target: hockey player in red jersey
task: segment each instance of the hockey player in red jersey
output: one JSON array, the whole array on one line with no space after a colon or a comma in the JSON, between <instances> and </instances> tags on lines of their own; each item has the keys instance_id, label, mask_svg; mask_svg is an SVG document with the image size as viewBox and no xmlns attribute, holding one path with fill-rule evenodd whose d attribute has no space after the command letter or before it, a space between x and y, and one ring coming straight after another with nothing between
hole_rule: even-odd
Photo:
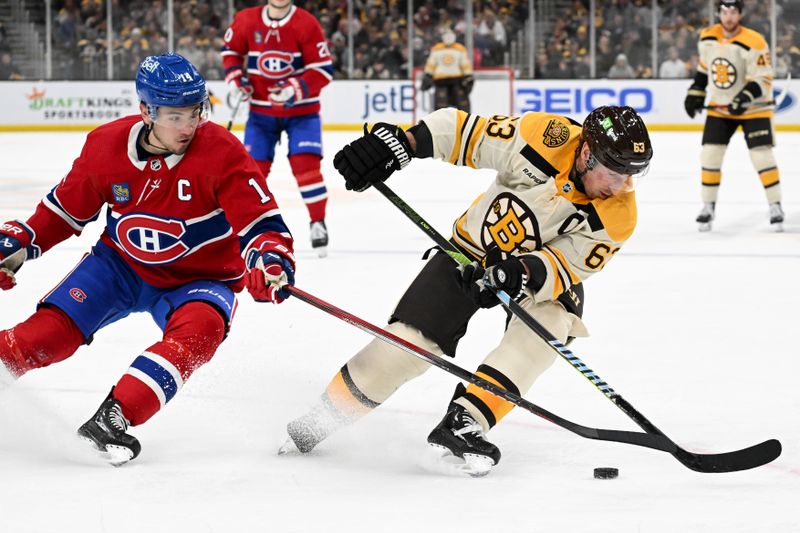
<instances>
[{"instance_id":1,"label":"hockey player in red jersey","mask_svg":"<svg viewBox=\"0 0 800 533\"><path fill-rule=\"evenodd\" d=\"M322 153L320 107L320 91L332 80L333 66L321 25L309 12L292 4L292 0L269 0L267 5L248 8L239 12L225 34L222 55L226 81L241 98L250 102L250 113L245 130L244 143L267 177L282 133L287 131L289 162L310 216L310 236L312 246L321 258L327 254L328 234L325 222L327 193L320 167Z\"/></svg>"},{"instance_id":2,"label":"hockey player in red jersey","mask_svg":"<svg viewBox=\"0 0 800 533\"><path fill-rule=\"evenodd\" d=\"M209 361L227 334L236 308L235 293L246 287L256 300L279 303L289 295L281 287L294 282L293 239L257 165L233 135L205 118L208 104L205 82L192 63L177 54L146 57L137 71L136 87L142 115L128 116L97 128L88 135L83 150L64 179L54 187L27 221L12 220L0 226L0 289L12 289L18 269L97 219L106 205L106 228L100 239L65 279L40 301L36 312L29 319L0 333L0 373L16 377L67 358L105 326L135 312L149 312L163 332L163 338L139 354L94 415L77 431L115 465L135 458L141 450L138 440L127 433L128 427L142 424L165 405L197 368Z\"/></svg>"}]
</instances>

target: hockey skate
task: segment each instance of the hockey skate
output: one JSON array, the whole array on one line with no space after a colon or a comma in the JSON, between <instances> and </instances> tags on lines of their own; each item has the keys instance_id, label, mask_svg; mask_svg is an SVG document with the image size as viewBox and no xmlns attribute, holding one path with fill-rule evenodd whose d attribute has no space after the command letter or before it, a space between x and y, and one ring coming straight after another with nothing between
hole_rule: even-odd
<instances>
[{"instance_id":1,"label":"hockey skate","mask_svg":"<svg viewBox=\"0 0 800 533\"><path fill-rule=\"evenodd\" d=\"M699 231L704 232L710 231L712 226L712 221L714 220L715 212L715 202L704 203L702 210L697 217L696 221L699 225Z\"/></svg>"},{"instance_id":2,"label":"hockey skate","mask_svg":"<svg viewBox=\"0 0 800 533\"><path fill-rule=\"evenodd\" d=\"M279 455L298 453L310 453L315 447L338 429L348 424L347 418L326 403L324 399L311 410L311 411L287 424L288 438L278 451Z\"/></svg>"},{"instance_id":3,"label":"hockey skate","mask_svg":"<svg viewBox=\"0 0 800 533\"><path fill-rule=\"evenodd\" d=\"M481 477L487 475L500 460L501 454L497 447L487 440L482 427L462 405L451 403L445 416L429 435L427 441L431 447L443 452L441 456L442 461L450 463L452 470L474 477ZM452 458L461 458L463 462L452 463Z\"/></svg>"},{"instance_id":4,"label":"hockey skate","mask_svg":"<svg viewBox=\"0 0 800 533\"><path fill-rule=\"evenodd\" d=\"M327 256L328 234L327 228L324 220L312 222L310 224L310 236L312 248L316 251L319 257L322 258Z\"/></svg>"},{"instance_id":5,"label":"hockey skate","mask_svg":"<svg viewBox=\"0 0 800 533\"><path fill-rule=\"evenodd\" d=\"M769 208L770 224L774 231L779 232L783 232L784 213L781 206L780 202L777 202L769 204Z\"/></svg>"},{"instance_id":6,"label":"hockey skate","mask_svg":"<svg viewBox=\"0 0 800 533\"><path fill-rule=\"evenodd\" d=\"M113 388L92 418L78 429L78 435L89 443L100 452L101 457L114 466L119 466L137 457L141 450L141 445L136 438L126 433L129 423L122 414L122 408L118 401L113 398Z\"/></svg>"}]
</instances>

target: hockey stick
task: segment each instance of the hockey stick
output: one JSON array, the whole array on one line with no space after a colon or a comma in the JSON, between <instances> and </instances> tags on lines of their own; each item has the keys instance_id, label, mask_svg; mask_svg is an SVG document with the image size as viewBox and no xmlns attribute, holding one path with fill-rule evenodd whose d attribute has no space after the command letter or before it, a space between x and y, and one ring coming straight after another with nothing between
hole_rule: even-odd
<instances>
[{"instance_id":1,"label":"hockey stick","mask_svg":"<svg viewBox=\"0 0 800 533\"><path fill-rule=\"evenodd\" d=\"M774 106L779 108L785 99L788 93L788 89L791 79L791 73L789 73L785 81L783 89L776 98L765 102L753 102L746 106L746 109L752 108ZM708 105L703 107L703 109L707 109L720 110L729 108L727 104L718 104L714 105Z\"/></svg>"},{"instance_id":2,"label":"hockey stick","mask_svg":"<svg viewBox=\"0 0 800 533\"><path fill-rule=\"evenodd\" d=\"M231 116L226 128L229 131L231 131L235 118L238 113L239 109L245 98L241 91L239 93L239 97L232 111Z\"/></svg>"},{"instance_id":3,"label":"hockey stick","mask_svg":"<svg viewBox=\"0 0 800 533\"><path fill-rule=\"evenodd\" d=\"M781 444L777 439L771 439L750 447L731 452L719 454L695 454L681 448L613 389L526 311L505 292L492 288L505 307L531 329L555 351L559 356L567 361L631 419L649 434L663 437L675 447L671 450L666 450L685 466L699 472L728 472L748 469L764 465L776 459L781 454ZM383 183L375 183L375 188L380 192L431 238L458 263L468 265L471 261L437 231L387 186Z\"/></svg>"},{"instance_id":4,"label":"hockey stick","mask_svg":"<svg viewBox=\"0 0 800 533\"><path fill-rule=\"evenodd\" d=\"M629 444L674 453L676 445L666 437L647 433L600 429L583 426L560 417L507 390L503 389L439 356L423 349L385 330L347 312L296 287L287 285L283 287L300 300L360 329L381 340L429 363L467 382L471 383L540 417L585 438Z\"/></svg>"}]
</instances>

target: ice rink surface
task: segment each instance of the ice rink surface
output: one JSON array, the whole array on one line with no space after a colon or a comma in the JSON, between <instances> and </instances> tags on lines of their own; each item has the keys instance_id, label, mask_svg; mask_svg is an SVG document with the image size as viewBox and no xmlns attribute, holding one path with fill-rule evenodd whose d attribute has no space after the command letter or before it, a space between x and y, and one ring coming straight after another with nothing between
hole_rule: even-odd
<instances>
[{"instance_id":1,"label":"ice rink surface","mask_svg":"<svg viewBox=\"0 0 800 533\"><path fill-rule=\"evenodd\" d=\"M800 532L800 387L797 382L800 275L800 134L779 133L777 150L787 218L786 233L771 233L763 191L751 166L741 133L733 139L725 164L714 232L698 234L700 133L653 133L655 156L652 171L638 183L639 224L633 236L604 271L586 282L586 322L593 335L570 346L580 358L677 443L693 451L724 452L778 437L785 446L781 458L757 470L727 474L697 474L662 452L584 439L517 409L488 435L503 451L503 460L486 479L444 476L428 470L426 435L441 418L457 380L436 368L407 385L374 413L328 440L309 456L277 457L287 421L307 410L342 364L371 337L293 298L279 306L255 303L242 294L233 330L213 360L197 372L165 410L134 431L144 450L134 462L117 469L95 462L71 435L92 413L138 353L161 336L147 315L134 315L105 329L68 361L27 375L0 396L0 532L340 532L471 531L557 532ZM328 225L331 235L330 257L317 260L308 243L307 215L289 171L283 144L269 183L295 236L298 259L297 286L380 326L421 266L420 256L432 243L377 192L348 193L330 165L334 152L357 133L327 133L324 167L330 190ZM84 133L5 133L0 135L0 220L28 217L39 199L65 174L82 145ZM388 184L443 233L493 178L492 172L457 169L444 163L416 160ZM589 426L633 430L638 427L560 358L526 397L567 419ZM69 240L22 269L17 289L0 294L3 329L32 314L37 299L58 283L96 239L102 226L95 222L80 239ZM460 347L456 362L472 371L501 337L504 316L499 308L478 313ZM620 468L618 480L594 480L591 471L600 465Z\"/></svg>"}]
</instances>

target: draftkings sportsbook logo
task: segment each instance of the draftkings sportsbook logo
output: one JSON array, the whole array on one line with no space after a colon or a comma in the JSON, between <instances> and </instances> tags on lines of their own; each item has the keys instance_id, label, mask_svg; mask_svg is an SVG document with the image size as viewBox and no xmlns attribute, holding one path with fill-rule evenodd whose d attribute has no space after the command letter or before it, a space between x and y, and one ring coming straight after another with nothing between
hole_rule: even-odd
<instances>
[{"instance_id":1,"label":"draftkings sportsbook logo","mask_svg":"<svg viewBox=\"0 0 800 533\"><path fill-rule=\"evenodd\" d=\"M30 110L42 114L43 118L51 121L68 120L80 120L103 121L119 118L132 112L135 108L135 103L130 90L124 90L120 96L67 95L47 95L48 89L40 89L34 86L29 94L25 95Z\"/></svg>"},{"instance_id":2,"label":"draftkings sportsbook logo","mask_svg":"<svg viewBox=\"0 0 800 533\"><path fill-rule=\"evenodd\" d=\"M510 254L516 250L522 253L527 253L542 248L542 241L537 220L533 212L519 199L511 193L501 193L493 201L485 216L481 233L482 247L486 249L493 245L498 246L503 253Z\"/></svg>"}]
</instances>

